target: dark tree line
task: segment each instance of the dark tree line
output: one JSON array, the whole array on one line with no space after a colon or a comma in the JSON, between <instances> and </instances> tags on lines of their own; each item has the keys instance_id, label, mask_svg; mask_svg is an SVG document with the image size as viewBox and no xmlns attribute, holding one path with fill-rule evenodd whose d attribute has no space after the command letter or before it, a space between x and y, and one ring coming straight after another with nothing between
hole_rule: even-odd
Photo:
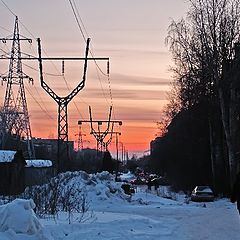
<instances>
[{"instance_id":1,"label":"dark tree line","mask_svg":"<svg viewBox=\"0 0 240 240\"><path fill-rule=\"evenodd\" d=\"M197 185L208 185L212 183L211 170L211 165L209 141L209 136L207 114L206 116L204 106L197 105L186 110L183 110L176 115L169 125L167 134L152 141L152 159L153 164L152 169L156 171L157 168L159 174L163 176L167 175L170 182L177 190L190 190Z\"/></svg>"},{"instance_id":2,"label":"dark tree line","mask_svg":"<svg viewBox=\"0 0 240 240\"><path fill-rule=\"evenodd\" d=\"M175 176L174 171L179 171L178 164L181 169L189 168L188 174L194 171L194 167L201 163L205 166L196 181L201 181L200 176L204 174L207 175L206 179L212 178L212 184L217 192L227 192L234 181L239 166L240 126L239 118L240 114L240 46L239 42L240 32L240 0L190 0L190 8L185 19L180 20L179 22L173 21L169 27L168 35L166 39L171 51L175 65L173 68L174 75L173 92L171 100L167 108L167 115L171 123L163 141L170 141L170 145L182 146L179 153L179 158L173 159L169 156L166 156L165 161L172 164L167 164L166 171ZM185 177L185 172L181 175L190 181L194 182L194 177ZM195 125L196 130L201 129L201 132L190 132ZM186 133L181 128L189 129ZM200 143L193 147L195 141ZM181 138L182 143L177 144ZM202 158L198 157L204 152Z\"/></svg>"}]
</instances>

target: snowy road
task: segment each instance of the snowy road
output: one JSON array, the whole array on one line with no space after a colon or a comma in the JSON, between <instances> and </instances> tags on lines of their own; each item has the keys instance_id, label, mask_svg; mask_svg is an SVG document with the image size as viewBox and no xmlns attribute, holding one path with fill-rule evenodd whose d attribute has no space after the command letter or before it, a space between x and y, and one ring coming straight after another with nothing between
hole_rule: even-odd
<instances>
[{"instance_id":1,"label":"snowy road","mask_svg":"<svg viewBox=\"0 0 240 240\"><path fill-rule=\"evenodd\" d=\"M114 227L112 223L112 228L116 227L125 230L125 239L182 239L186 240L195 239L199 240L203 239L220 240L218 239L235 240L240 239L240 229L239 218L235 209L230 203L229 206L224 206L224 202L222 206L216 207L210 204L206 208L201 206L161 206L151 205L138 207L134 206L118 209L108 209L112 212L107 212L108 218L112 218L116 214L120 214L122 220L116 219L114 221ZM98 213L98 218L100 219L101 213ZM102 215L106 216L106 212ZM124 215L126 219L123 219ZM139 237L138 233L141 233Z\"/></svg>"},{"instance_id":2,"label":"snowy road","mask_svg":"<svg viewBox=\"0 0 240 240\"><path fill-rule=\"evenodd\" d=\"M116 203L100 204L94 206L94 210L96 221L92 223L77 224L60 226L52 225L47 227L54 237L54 239L62 239L75 240L80 239L93 240L97 239L102 240L108 239L121 240L160 240L191 240L195 239L200 240L240 240L240 227L239 218L234 205L227 200L219 200L213 203L207 203L205 208L202 204L191 203L189 204L180 204L174 201L152 196L152 200L157 200L146 205L130 204L124 205ZM45 226L48 225L45 221Z\"/></svg>"}]
</instances>

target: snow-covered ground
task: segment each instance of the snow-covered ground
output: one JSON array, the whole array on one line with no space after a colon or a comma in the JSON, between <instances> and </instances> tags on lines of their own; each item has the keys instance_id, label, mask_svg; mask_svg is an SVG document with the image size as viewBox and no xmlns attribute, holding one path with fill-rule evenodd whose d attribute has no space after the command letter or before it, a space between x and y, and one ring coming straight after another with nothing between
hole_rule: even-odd
<instances>
[{"instance_id":1,"label":"snow-covered ground","mask_svg":"<svg viewBox=\"0 0 240 240\"><path fill-rule=\"evenodd\" d=\"M44 219L37 219L33 211L34 205L32 201L26 200L18 200L0 207L0 240L73 240L110 240L135 240L153 240L157 239L166 240L204 240L208 239L213 240L236 240L240 239L240 226L239 217L235 205L230 203L228 199L221 199L208 203L195 203L186 201L184 194L173 194L172 198L176 200L159 197L155 191L147 192L145 188L138 188L136 193L132 196L131 201L122 193L119 193L119 183L114 183L114 177L109 178L108 174L102 174L88 176L82 173L83 181L77 174L73 174L72 179L68 182L81 181L81 187L86 183L85 189L89 192L88 197L90 209L85 221L79 222L80 213L75 213L72 217L71 224L68 223L68 214L63 212L59 213L55 219L48 217ZM160 191L161 194L165 191Z\"/></svg>"}]
</instances>

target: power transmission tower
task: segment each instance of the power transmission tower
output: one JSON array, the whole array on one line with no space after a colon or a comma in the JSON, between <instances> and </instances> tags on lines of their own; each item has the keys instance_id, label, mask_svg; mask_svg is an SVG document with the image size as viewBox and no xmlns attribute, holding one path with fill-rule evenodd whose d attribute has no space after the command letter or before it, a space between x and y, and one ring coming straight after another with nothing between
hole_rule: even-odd
<instances>
[{"instance_id":1,"label":"power transmission tower","mask_svg":"<svg viewBox=\"0 0 240 240\"><path fill-rule=\"evenodd\" d=\"M79 120L77 124L82 125L82 123L90 123L91 129L90 134L92 134L95 138L97 142L97 150L98 152L102 152L103 150L107 150L108 145L111 143L114 128L114 124L117 123L121 126L122 125L122 121L116 121L111 120L112 107L111 105L110 110L108 120L92 120L92 115L91 108L89 105L89 110L90 120ZM107 142L104 142L104 140L109 133L110 135L110 137ZM103 124L104 122L106 125L104 132L101 128ZM95 123L95 127L94 125ZM96 125L97 123L97 127Z\"/></svg>"},{"instance_id":2,"label":"power transmission tower","mask_svg":"<svg viewBox=\"0 0 240 240\"><path fill-rule=\"evenodd\" d=\"M83 144L84 140L83 142L83 136L85 136L87 135L82 133L81 125L79 125L79 129L78 134L75 134L75 136L78 136L77 145L77 147L78 151L82 151L83 149Z\"/></svg>"},{"instance_id":3,"label":"power transmission tower","mask_svg":"<svg viewBox=\"0 0 240 240\"><path fill-rule=\"evenodd\" d=\"M83 137L82 139L83 133L82 135L81 127L79 127L78 141L78 151L83 149Z\"/></svg>"},{"instance_id":4,"label":"power transmission tower","mask_svg":"<svg viewBox=\"0 0 240 240\"><path fill-rule=\"evenodd\" d=\"M69 57L71 58L61 57L52 57L42 58L41 51L41 45L40 38L37 39L38 45L38 51L39 57L38 57L40 73L40 79L42 88L53 98L58 105L58 161L57 165L58 171L64 170L62 165L61 167L60 164L60 157L65 151L67 155L68 160L69 159L69 155L68 134L68 112L67 110L69 102L84 88L85 84L88 60L109 60L109 58L88 58L89 46L90 40L88 37L87 41L85 53L85 57L83 58ZM77 86L75 89L73 89L71 93L64 97L61 97L56 94L47 84L44 80L43 75L43 60L63 60L61 61L68 60L83 60L84 62L84 67L82 80ZM32 58L31 58L33 60L37 58ZM63 70L64 72L64 67Z\"/></svg>"},{"instance_id":5,"label":"power transmission tower","mask_svg":"<svg viewBox=\"0 0 240 240\"><path fill-rule=\"evenodd\" d=\"M12 41L12 46L10 56L9 54L1 55L0 59L10 59L8 74L7 76L1 76L2 80L7 82L7 84L4 102L3 111L2 122L3 126L2 141L2 146L4 149L6 138L8 134L17 136L21 139L22 138L26 139L27 143L28 157L32 159L35 158L35 153L33 144L32 140L32 136L29 117L26 96L24 86L24 79L28 79L30 82L34 82L32 78L23 73L22 67L20 41L28 41L30 44L32 41L31 39L23 37L19 34L18 17L16 17L15 22L14 28L14 32L12 36L5 38L0 38L0 39L4 44L7 41Z\"/></svg>"}]
</instances>

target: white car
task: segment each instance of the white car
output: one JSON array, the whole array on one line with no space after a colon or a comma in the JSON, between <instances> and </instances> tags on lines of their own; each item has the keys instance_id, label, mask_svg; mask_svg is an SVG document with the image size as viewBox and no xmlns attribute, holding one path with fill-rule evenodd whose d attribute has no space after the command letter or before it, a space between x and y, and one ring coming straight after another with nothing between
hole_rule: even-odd
<instances>
[{"instance_id":1,"label":"white car","mask_svg":"<svg viewBox=\"0 0 240 240\"><path fill-rule=\"evenodd\" d=\"M192 192L191 196L191 200L194 201L201 202L214 201L214 194L210 187L208 186L196 186Z\"/></svg>"}]
</instances>

